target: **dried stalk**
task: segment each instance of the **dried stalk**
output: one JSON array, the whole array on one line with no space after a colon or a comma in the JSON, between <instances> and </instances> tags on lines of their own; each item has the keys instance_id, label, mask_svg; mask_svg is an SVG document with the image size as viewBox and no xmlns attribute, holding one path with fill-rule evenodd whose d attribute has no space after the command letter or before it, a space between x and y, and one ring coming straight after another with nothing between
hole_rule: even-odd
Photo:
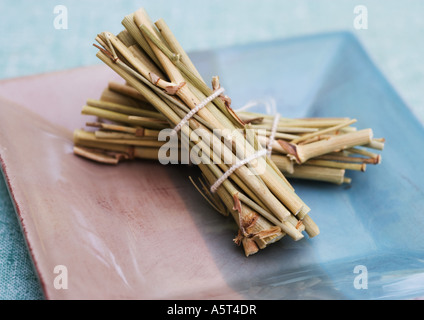
<instances>
[{"instance_id":1,"label":"dried stalk","mask_svg":"<svg viewBox=\"0 0 424 320\"><path fill-rule=\"evenodd\" d=\"M289 156L299 164L303 163L309 159L339 150L347 149L355 146L359 146L371 143L373 134L371 129L364 129L364 130L353 132L338 136L334 136L333 138L304 145L297 145L284 142L284 143L280 140L281 145L287 152Z\"/></svg>"},{"instance_id":2,"label":"dried stalk","mask_svg":"<svg viewBox=\"0 0 424 320\"><path fill-rule=\"evenodd\" d=\"M310 180L323 181L338 184L344 183L345 173L345 169L333 168L328 168L306 165L295 165L294 168L293 173L285 173L288 178L303 179Z\"/></svg>"}]
</instances>

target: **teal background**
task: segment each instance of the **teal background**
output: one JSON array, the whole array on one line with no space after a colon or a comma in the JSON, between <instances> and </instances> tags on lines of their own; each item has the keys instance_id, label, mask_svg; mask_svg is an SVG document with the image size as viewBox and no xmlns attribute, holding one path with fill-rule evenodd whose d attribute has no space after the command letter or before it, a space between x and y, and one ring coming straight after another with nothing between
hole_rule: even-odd
<instances>
[{"instance_id":1,"label":"teal background","mask_svg":"<svg viewBox=\"0 0 424 320\"><path fill-rule=\"evenodd\" d=\"M95 50L91 45L96 34L106 30L116 33L122 30L120 22L124 16L144 6L153 19L164 18L187 51L215 49L232 45L266 41L309 34L340 30L346 30L355 34L378 67L397 90L419 120L424 122L424 77L424 65L421 60L424 55L424 18L424 2L419 0L394 1L370 0L357 1L345 0L298 0L238 1L232 0L200 1L191 0L169 1L161 0L141 1L75 0L60 1L0 0L0 29L2 33L2 42L0 46L0 79L17 77L96 64ZM43 299L42 294L4 181L0 178L0 299ZM353 26L354 15L353 10L356 5L365 5L368 9L368 30L356 30ZM65 5L68 10L68 30L55 30L53 23L55 16L53 10L56 5Z\"/></svg>"}]
</instances>

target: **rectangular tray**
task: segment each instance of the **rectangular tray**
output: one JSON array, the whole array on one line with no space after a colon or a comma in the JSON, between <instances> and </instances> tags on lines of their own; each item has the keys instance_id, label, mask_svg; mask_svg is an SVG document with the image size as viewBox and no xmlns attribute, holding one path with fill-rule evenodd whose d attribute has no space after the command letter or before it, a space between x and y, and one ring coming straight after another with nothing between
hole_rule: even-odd
<instances>
[{"instance_id":1,"label":"rectangular tray","mask_svg":"<svg viewBox=\"0 0 424 320\"><path fill-rule=\"evenodd\" d=\"M297 192L312 209L311 215L322 231L318 237L295 242L287 237L248 259L232 241L237 232L235 223L213 211L191 184L187 176L197 174L196 168L163 166L153 161L123 163L115 167L97 164L72 155L72 130L83 127L88 118L79 114L87 98L98 98L108 82L119 78L103 65L4 81L0 82L0 156L3 172L46 297L52 299L367 299L417 298L424 294L424 218L424 175L422 169L424 132L422 126L370 60L356 39L350 33L333 33L190 54L194 63L207 80L217 74L236 108L251 100L273 96L282 115L288 117L316 116L357 118L359 128L373 128L375 136L387 138L382 164L376 167L368 166L366 173L354 172L352 185L347 187L311 182L292 182ZM68 272L68 289L55 289L55 266L65 266ZM355 289L356 266L364 266L368 273L367 289Z\"/></svg>"}]
</instances>

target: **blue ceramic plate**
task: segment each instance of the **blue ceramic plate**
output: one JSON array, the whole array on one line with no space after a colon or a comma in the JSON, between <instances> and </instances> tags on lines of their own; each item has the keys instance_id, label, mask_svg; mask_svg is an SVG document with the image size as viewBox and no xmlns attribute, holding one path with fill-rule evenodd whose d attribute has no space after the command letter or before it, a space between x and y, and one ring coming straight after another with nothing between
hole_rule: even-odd
<instances>
[{"instance_id":1,"label":"blue ceramic plate","mask_svg":"<svg viewBox=\"0 0 424 320\"><path fill-rule=\"evenodd\" d=\"M249 283L241 282L233 285L242 290L255 285L262 289L257 293L247 290L250 297L290 298L393 299L424 296L424 174L421 167L424 159L424 129L399 96L370 59L355 37L349 33L335 33L246 46L210 52L192 54L192 58L206 79L218 74L234 104L242 105L251 99L273 97L277 101L279 113L287 117L346 117L357 118L357 128L372 128L376 137L386 137L386 145L382 155L382 163L376 167L368 165L366 173L355 172L347 174L353 179L351 186L347 187L311 182L292 182L297 192L312 209L311 216L320 227L321 235L306 242L296 243L285 241L286 253L278 258L276 252L270 248L261 252L252 269L266 264L266 269Z\"/></svg>"}]
</instances>

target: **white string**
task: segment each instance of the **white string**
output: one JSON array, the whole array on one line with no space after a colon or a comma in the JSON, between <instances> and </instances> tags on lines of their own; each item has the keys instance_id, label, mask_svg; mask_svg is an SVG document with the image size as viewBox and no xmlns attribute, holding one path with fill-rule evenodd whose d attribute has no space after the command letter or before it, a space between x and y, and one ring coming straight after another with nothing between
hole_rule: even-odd
<instances>
[{"instance_id":1,"label":"white string","mask_svg":"<svg viewBox=\"0 0 424 320\"><path fill-rule=\"evenodd\" d=\"M243 106L238 109L234 110L237 112L245 111L251 108L262 104L266 108L267 114L275 114L276 112L276 104L275 99L268 97L269 98L262 99L252 100L248 102Z\"/></svg>"},{"instance_id":2,"label":"white string","mask_svg":"<svg viewBox=\"0 0 424 320\"><path fill-rule=\"evenodd\" d=\"M215 182L210 188L210 191L214 194L221 184L235 171L242 166L258 158L266 155L271 156L273 144L275 139L276 132L277 130L280 117L280 113L276 113L276 107L275 100L271 99L271 104L265 103L268 113L273 107L275 115L270 135L267 146L267 149L262 149L248 157L242 160L239 160L233 165L219 178ZM249 103L236 111L244 110L257 105L259 101L263 102L263 100L256 100Z\"/></svg>"},{"instance_id":3,"label":"white string","mask_svg":"<svg viewBox=\"0 0 424 320\"><path fill-rule=\"evenodd\" d=\"M190 110L187 114L174 128L171 134L171 136L176 134L195 114L209 103L222 94L222 93L226 90L222 87L215 91L208 97L206 98L202 101L194 108Z\"/></svg>"},{"instance_id":4,"label":"white string","mask_svg":"<svg viewBox=\"0 0 424 320\"><path fill-rule=\"evenodd\" d=\"M267 154L267 149L263 149L253 154L249 157L238 161L225 172L221 177L217 179L213 185L211 186L210 191L213 193L215 193L219 186L236 170L242 166L254 160Z\"/></svg>"}]
</instances>

